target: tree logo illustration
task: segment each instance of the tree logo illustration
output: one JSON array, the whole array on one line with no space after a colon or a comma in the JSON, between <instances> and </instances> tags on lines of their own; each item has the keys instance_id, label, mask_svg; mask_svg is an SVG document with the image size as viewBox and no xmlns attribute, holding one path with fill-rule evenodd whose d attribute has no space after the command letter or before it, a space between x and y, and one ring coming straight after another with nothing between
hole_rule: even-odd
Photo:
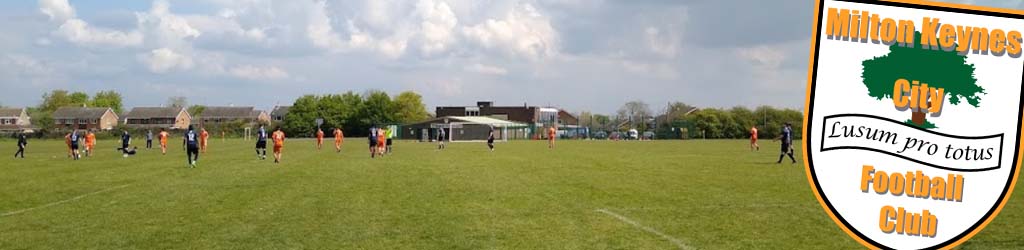
<instances>
[{"instance_id":1,"label":"tree logo illustration","mask_svg":"<svg viewBox=\"0 0 1024 250\"><path fill-rule=\"evenodd\" d=\"M982 100L979 95L986 94L985 89L977 85L974 65L966 62L966 55L962 55L954 50L946 51L942 49L923 48L920 44L911 43L912 47L905 47L893 42L889 47L889 54L863 61L862 83L868 88L868 95L877 99L893 99L895 94L894 83L901 79L913 80L922 84L927 84L929 88L941 88L949 97L949 104L958 105L964 100L970 105L977 108ZM935 124L927 121L926 114L928 110L923 108L905 110L912 112L911 119L905 122L910 125L928 129L936 128ZM910 96L911 102L927 103L933 101L934 95L925 95L922 100L917 100ZM915 32L915 41L921 41L921 32ZM932 117L938 117L942 112L932 112ZM941 94L937 98L945 98ZM919 87L915 84L915 90Z\"/></svg>"}]
</instances>

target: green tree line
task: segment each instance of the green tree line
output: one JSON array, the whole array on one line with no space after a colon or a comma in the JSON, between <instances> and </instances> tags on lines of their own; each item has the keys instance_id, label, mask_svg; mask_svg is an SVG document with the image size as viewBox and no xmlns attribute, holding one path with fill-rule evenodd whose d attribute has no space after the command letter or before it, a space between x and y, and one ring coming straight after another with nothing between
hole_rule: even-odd
<instances>
[{"instance_id":1,"label":"green tree line","mask_svg":"<svg viewBox=\"0 0 1024 250\"><path fill-rule=\"evenodd\" d=\"M287 134L299 136L310 136L314 134L317 128L316 119L324 119L321 127L329 137L334 128L341 128L347 136L366 136L369 128L374 125L406 124L420 121L430 117L422 100L422 96L412 91L403 92L393 97L382 91L369 91L361 95L351 91L341 94L313 95L306 95L298 98L290 109L281 126Z\"/></svg>"},{"instance_id":2,"label":"green tree line","mask_svg":"<svg viewBox=\"0 0 1024 250\"><path fill-rule=\"evenodd\" d=\"M780 109L768 106L762 106L753 110L743 107L737 107L726 109L707 108L698 110L673 121L677 124L689 124L697 130L690 134L697 138L725 138L732 139L749 138L751 127L757 126L760 139L775 139L781 134L784 124L788 122L792 125L794 139L799 139L802 130L803 112L790 109Z\"/></svg>"},{"instance_id":3,"label":"green tree line","mask_svg":"<svg viewBox=\"0 0 1024 250\"><path fill-rule=\"evenodd\" d=\"M751 128L755 126L759 129L759 139L773 139L778 137L782 130L783 124L792 123L795 138L800 138L803 116L802 111L790 109L782 109L769 106L761 106L754 109L740 106L729 108L700 108L680 102L669 103L664 110L657 112L652 111L646 103L638 100L625 103L615 115L608 115L596 114L586 111L579 113L580 126L590 127L592 132L623 132L633 128L643 132L653 132L656 139L704 138L715 139L732 139L749 138Z\"/></svg>"}]
</instances>

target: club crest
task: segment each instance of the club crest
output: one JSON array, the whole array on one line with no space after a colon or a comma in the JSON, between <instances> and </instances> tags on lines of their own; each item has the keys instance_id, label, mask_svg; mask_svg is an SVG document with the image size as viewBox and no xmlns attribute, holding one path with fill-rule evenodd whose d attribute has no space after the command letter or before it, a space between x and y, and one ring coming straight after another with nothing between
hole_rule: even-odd
<instances>
[{"instance_id":1,"label":"club crest","mask_svg":"<svg viewBox=\"0 0 1024 250\"><path fill-rule=\"evenodd\" d=\"M804 132L808 179L822 206L839 226L860 243L871 248L896 249L931 249L955 247L973 236L994 219L1011 194L1019 171L1022 117L1021 86L1024 82L1024 61L1021 57L1024 14L1006 10L914 1L820 0L817 5L817 19L812 51Z\"/></svg>"}]
</instances>

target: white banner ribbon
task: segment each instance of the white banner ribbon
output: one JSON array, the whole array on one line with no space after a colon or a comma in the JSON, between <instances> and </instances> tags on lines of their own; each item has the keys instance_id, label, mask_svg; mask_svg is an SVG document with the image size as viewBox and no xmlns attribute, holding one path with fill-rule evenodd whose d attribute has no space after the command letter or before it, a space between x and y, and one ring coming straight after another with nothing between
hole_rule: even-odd
<instances>
[{"instance_id":1,"label":"white banner ribbon","mask_svg":"<svg viewBox=\"0 0 1024 250\"><path fill-rule=\"evenodd\" d=\"M985 136L960 136L941 133L916 127L887 118L861 114L842 114L827 116L823 120L821 147L822 152L833 150L847 149L871 151L890 155L932 167L951 171L974 172L993 170L1001 167L1001 158L1004 135L1000 134Z\"/></svg>"}]
</instances>

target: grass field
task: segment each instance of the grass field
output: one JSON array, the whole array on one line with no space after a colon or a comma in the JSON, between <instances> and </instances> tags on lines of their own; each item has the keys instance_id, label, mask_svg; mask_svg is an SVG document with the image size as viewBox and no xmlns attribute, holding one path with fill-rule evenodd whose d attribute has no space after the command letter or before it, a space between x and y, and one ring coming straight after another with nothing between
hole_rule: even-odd
<instances>
[{"instance_id":1,"label":"grass field","mask_svg":"<svg viewBox=\"0 0 1024 250\"><path fill-rule=\"evenodd\" d=\"M0 186L0 249L682 249L857 249L862 248L834 225L818 204L808 184L801 163L775 165L777 144L764 140L762 152L750 153L744 140L623 142L560 141L557 150L548 150L544 142L522 141L498 144L498 151L490 153L482 143L457 143L440 152L428 143L398 142L393 155L380 159L369 159L364 139L350 138L339 155L331 150L315 151L311 140L289 140L282 165L256 159L250 142L212 140L197 169L189 169L177 139L166 156L154 149L126 159L114 150L114 141L101 141L97 155L77 162L65 157L63 141L31 141L26 160L12 160L14 141L0 141ZM998 219L962 248L966 249L1024 249L1024 199L1019 191L1010 201Z\"/></svg>"}]
</instances>

